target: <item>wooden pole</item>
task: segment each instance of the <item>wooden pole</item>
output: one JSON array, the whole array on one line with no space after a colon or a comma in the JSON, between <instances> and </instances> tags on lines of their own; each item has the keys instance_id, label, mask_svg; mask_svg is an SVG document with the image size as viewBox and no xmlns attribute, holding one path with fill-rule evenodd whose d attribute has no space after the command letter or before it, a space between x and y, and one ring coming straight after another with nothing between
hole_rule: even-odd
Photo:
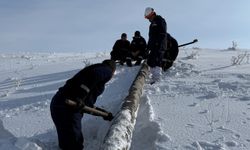
<instances>
[{"instance_id":1,"label":"wooden pole","mask_svg":"<svg viewBox=\"0 0 250 150\"><path fill-rule=\"evenodd\" d=\"M101 111L94 108L89 107L87 106L83 106L81 109L81 110L87 112L85 113L94 114L92 115L107 117L108 115L108 113L104 112ZM64 102L67 104L73 107L76 107L77 106L76 102L68 99Z\"/></svg>"},{"instance_id":2,"label":"wooden pole","mask_svg":"<svg viewBox=\"0 0 250 150\"><path fill-rule=\"evenodd\" d=\"M105 138L103 144L100 149L103 150L128 150L132 141L132 136L136 120L138 109L139 109L140 99L145 81L146 77L148 76L149 68L147 64L143 63L141 68L131 86L129 90L129 94L128 95L124 100L124 102L120 111L112 122L111 126L107 133Z\"/></svg>"}]
</instances>

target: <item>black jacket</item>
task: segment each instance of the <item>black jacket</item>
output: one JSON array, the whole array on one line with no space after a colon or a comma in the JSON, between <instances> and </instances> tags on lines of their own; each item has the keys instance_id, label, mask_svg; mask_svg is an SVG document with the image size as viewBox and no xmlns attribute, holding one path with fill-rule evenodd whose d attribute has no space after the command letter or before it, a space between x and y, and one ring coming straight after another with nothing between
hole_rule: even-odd
<instances>
[{"instance_id":1,"label":"black jacket","mask_svg":"<svg viewBox=\"0 0 250 150\"><path fill-rule=\"evenodd\" d=\"M74 101L79 100L79 99L84 101L84 103L88 106L93 107L95 103L98 96L103 93L105 87L105 83L106 83L112 78L113 72L112 74L112 69L108 66L104 64L94 64L83 69L70 79L66 81L66 83L63 87L59 88L59 90L57 94L59 94L65 98L66 99L70 99ZM86 89L86 88L90 90L87 94Z\"/></svg>"},{"instance_id":2,"label":"black jacket","mask_svg":"<svg viewBox=\"0 0 250 150\"><path fill-rule=\"evenodd\" d=\"M125 61L126 59L126 57L128 57L130 53L129 54L130 42L127 40L123 40L119 39L121 40L117 40L114 45L113 48L113 49L110 54L111 55L111 59L114 60L118 60Z\"/></svg>"},{"instance_id":3,"label":"black jacket","mask_svg":"<svg viewBox=\"0 0 250 150\"><path fill-rule=\"evenodd\" d=\"M158 15L156 15L156 16L151 22L149 29L149 37L147 49L151 51L150 52L148 60L148 64L150 67L161 66L161 62L163 57L164 50L165 52L167 48L167 25L165 21L165 19Z\"/></svg>"},{"instance_id":4,"label":"black jacket","mask_svg":"<svg viewBox=\"0 0 250 150\"><path fill-rule=\"evenodd\" d=\"M117 40L114 45L113 47L113 51L129 51L130 43L128 40L123 40L119 39L121 40Z\"/></svg>"},{"instance_id":5,"label":"black jacket","mask_svg":"<svg viewBox=\"0 0 250 150\"><path fill-rule=\"evenodd\" d=\"M146 54L146 42L144 38L140 36L141 37L133 37L133 40L131 41L130 48L131 52L135 52L139 51L140 52L139 55L145 56Z\"/></svg>"}]
</instances>

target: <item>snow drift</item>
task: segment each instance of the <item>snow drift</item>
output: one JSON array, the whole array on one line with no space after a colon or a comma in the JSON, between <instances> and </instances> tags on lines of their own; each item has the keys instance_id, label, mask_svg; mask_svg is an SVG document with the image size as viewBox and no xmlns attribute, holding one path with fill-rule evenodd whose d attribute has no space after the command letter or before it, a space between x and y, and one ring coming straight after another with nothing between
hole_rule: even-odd
<instances>
[{"instance_id":1,"label":"snow drift","mask_svg":"<svg viewBox=\"0 0 250 150\"><path fill-rule=\"evenodd\" d=\"M181 49L179 57L173 67L163 74L161 82L151 85L147 84L149 79L146 80L134 130L130 150L137 150L141 149L150 150L154 149L161 150L195 150L199 149L210 150L241 150L250 149L250 138L249 134L250 130L249 126L250 122L250 90L249 51L243 50L232 51L228 50L194 49ZM0 149L3 150L11 149L16 150L52 150L57 149L57 135L50 116L49 107L51 98L56 92L59 87L63 85L66 80L71 77L88 63L95 63L100 62L104 59L109 57L108 53L101 53L0 53ZM107 84L105 92L98 99L96 105L104 108L110 111L114 114L118 113L122 105L124 99L128 94L129 88L140 67L134 67L118 66L117 71L113 79ZM85 115L82 121L85 140L85 149L90 150L99 150L110 126L113 123L104 121L100 118L88 115ZM242 55L246 56L238 63L234 63L236 58ZM127 115L125 112L123 116L127 119Z\"/></svg>"}]
</instances>

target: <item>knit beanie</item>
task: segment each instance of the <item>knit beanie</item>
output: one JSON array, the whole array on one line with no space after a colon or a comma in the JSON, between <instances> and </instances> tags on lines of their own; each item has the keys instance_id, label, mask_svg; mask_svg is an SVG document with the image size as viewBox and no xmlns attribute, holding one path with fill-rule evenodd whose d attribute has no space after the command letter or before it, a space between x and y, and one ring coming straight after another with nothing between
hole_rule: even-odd
<instances>
[{"instance_id":1,"label":"knit beanie","mask_svg":"<svg viewBox=\"0 0 250 150\"><path fill-rule=\"evenodd\" d=\"M104 64L108 66L112 69L113 73L116 69L116 65L115 61L108 59L105 60L101 63Z\"/></svg>"}]
</instances>

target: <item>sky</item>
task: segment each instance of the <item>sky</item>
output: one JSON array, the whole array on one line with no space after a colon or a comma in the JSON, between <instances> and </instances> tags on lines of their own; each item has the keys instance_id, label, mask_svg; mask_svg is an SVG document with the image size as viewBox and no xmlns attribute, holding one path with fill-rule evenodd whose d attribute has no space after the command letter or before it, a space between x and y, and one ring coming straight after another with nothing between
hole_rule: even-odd
<instances>
[{"instance_id":1,"label":"sky","mask_svg":"<svg viewBox=\"0 0 250 150\"><path fill-rule=\"evenodd\" d=\"M177 39L180 44L192 41L194 39L199 39L198 43L189 47L225 49L232 46L232 41L237 42L239 48L250 48L250 16L250 0L241 0L237 1L233 0L190 0L186 1L180 0L112 0L105 1L101 0L76 0L72 1L64 0L0 0L0 51L26 51L49 52L80 52L103 51L111 51L115 42L123 32L127 33L129 41L131 41L135 31L139 30L144 38L148 40L148 34L149 22L144 17L144 11L146 7L153 7L158 15L161 15L167 21L167 32Z\"/></svg>"}]
</instances>

